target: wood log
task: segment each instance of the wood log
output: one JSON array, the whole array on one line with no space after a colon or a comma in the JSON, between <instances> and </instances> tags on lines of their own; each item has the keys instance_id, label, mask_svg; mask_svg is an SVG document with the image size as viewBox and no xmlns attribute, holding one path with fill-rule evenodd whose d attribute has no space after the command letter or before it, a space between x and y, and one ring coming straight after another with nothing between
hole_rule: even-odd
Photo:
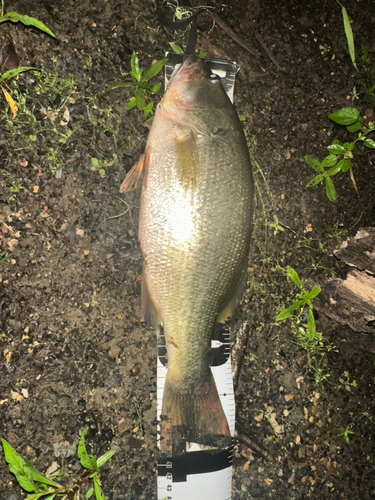
<instances>
[{"instance_id":1,"label":"wood log","mask_svg":"<svg viewBox=\"0 0 375 500\"><path fill-rule=\"evenodd\" d=\"M375 334L375 228L361 228L355 236L343 242L339 250L335 251L335 256L353 268L348 274L345 280L337 279L330 280L323 284L321 293L314 302L318 311L339 324L348 326L355 332Z\"/></svg>"}]
</instances>

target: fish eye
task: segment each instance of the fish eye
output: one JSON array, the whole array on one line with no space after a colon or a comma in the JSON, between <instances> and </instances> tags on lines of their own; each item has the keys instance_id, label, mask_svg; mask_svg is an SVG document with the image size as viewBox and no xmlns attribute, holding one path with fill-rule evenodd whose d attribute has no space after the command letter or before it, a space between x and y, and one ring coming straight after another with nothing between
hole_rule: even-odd
<instances>
[{"instance_id":1,"label":"fish eye","mask_svg":"<svg viewBox=\"0 0 375 500\"><path fill-rule=\"evenodd\" d=\"M221 81L220 77L216 74L215 73L211 73L209 77L211 82L215 84L217 84Z\"/></svg>"}]
</instances>

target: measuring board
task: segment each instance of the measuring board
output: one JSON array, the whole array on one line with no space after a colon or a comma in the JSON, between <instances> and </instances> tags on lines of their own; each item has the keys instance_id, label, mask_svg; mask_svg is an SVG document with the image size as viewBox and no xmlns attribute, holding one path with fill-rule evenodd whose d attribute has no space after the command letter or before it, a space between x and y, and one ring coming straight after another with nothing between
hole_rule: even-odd
<instances>
[{"instance_id":1,"label":"measuring board","mask_svg":"<svg viewBox=\"0 0 375 500\"><path fill-rule=\"evenodd\" d=\"M200 445L193 443L185 454L175 457L160 454L158 465L158 500L231 500L233 445L222 449L201 449ZM234 436L235 424L235 405L231 365L229 331L228 327L224 325L216 325L212 335L210 364L224 412L226 416L231 435ZM224 88L232 102L235 76L239 68L234 62L212 59L204 59L211 71L219 75ZM165 380L167 371L167 353L162 329L158 337L157 384L157 414L159 419L162 412L162 404ZM176 65L182 63L182 56L175 54L167 54L168 62L165 68L165 87L167 85ZM157 430L160 434L160 425Z\"/></svg>"}]
</instances>

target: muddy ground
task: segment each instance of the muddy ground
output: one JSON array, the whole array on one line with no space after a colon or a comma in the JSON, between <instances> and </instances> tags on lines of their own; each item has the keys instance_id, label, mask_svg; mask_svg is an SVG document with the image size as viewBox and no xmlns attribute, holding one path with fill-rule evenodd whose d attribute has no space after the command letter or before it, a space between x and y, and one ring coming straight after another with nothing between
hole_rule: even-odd
<instances>
[{"instance_id":1,"label":"muddy ground","mask_svg":"<svg viewBox=\"0 0 375 500\"><path fill-rule=\"evenodd\" d=\"M87 442L97 456L112 448L116 453L100 473L104 492L109 499L156 499L156 336L140 322L141 259L137 238L139 191L120 197L119 187L125 175L143 151L148 130L141 112L126 109L131 89L102 92L110 83L127 80L131 53L137 51L142 68L162 57L172 41L183 46L184 38L159 26L151 0L88 1L8 0L5 9L41 19L59 37L57 41L32 28L10 23L0 24L0 45L12 39L22 66L30 65L44 70L25 73L6 87L18 101L19 112L14 120L3 98L0 103L0 169L1 259L8 257L0 266L0 435L41 471L62 460L74 476L80 473L75 449L82 427L89 427ZM374 441L375 338L371 333L363 334L332 322L320 311L316 327L334 348L323 356L318 373L309 364L306 352L298 348L290 320L275 324L276 313L290 304L296 289L281 270L292 265L308 288L347 274L347 266L334 258L333 251L360 228L375 225L375 153L359 145L355 154L353 172L358 194L348 173L335 178L338 200L335 204L327 200L322 185L307 190L305 186L314 173L303 160L307 153L322 160L333 138L347 141L350 134L327 119L329 113L350 105L373 121L374 100L365 91L373 85L375 9L372 0L348 3L358 54L366 43L371 61L363 66L362 86L347 53L340 5L334 1L271 0L267 2L243 1L216 3L216 12L258 56L250 54L207 14L200 14L198 47L210 55L234 60L242 67L236 80L235 104L251 146L255 179L259 186L247 292L231 326L232 336L247 327L249 334L236 392L238 428L269 451L268 459L240 442L235 445L233 499L330 499L365 500L375 498ZM21 490L0 455L0 499L22 499ZM102 178L89 159L112 161L114 152L118 158ZM350 430L348 445L339 428ZM274 227L276 215L283 231ZM118 218L126 209L125 200L132 210ZM359 99L351 95L355 85Z\"/></svg>"}]
</instances>

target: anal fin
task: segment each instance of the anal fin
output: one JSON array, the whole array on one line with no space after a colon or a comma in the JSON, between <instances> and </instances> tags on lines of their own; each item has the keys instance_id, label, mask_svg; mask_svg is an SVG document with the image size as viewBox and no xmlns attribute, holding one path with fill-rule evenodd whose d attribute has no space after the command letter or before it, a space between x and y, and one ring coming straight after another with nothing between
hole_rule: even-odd
<instances>
[{"instance_id":1,"label":"anal fin","mask_svg":"<svg viewBox=\"0 0 375 500\"><path fill-rule=\"evenodd\" d=\"M150 327L156 329L159 327L161 321L160 312L158 308L154 302L150 294L149 290L147 274L147 269L145 265L143 265L143 272L141 288L141 300L143 321Z\"/></svg>"},{"instance_id":2,"label":"anal fin","mask_svg":"<svg viewBox=\"0 0 375 500\"><path fill-rule=\"evenodd\" d=\"M238 304L239 303L246 288L247 280L247 264L242 273L242 274L237 286L234 290L222 309L219 314L216 320L216 323L225 323L233 314Z\"/></svg>"}]
</instances>

